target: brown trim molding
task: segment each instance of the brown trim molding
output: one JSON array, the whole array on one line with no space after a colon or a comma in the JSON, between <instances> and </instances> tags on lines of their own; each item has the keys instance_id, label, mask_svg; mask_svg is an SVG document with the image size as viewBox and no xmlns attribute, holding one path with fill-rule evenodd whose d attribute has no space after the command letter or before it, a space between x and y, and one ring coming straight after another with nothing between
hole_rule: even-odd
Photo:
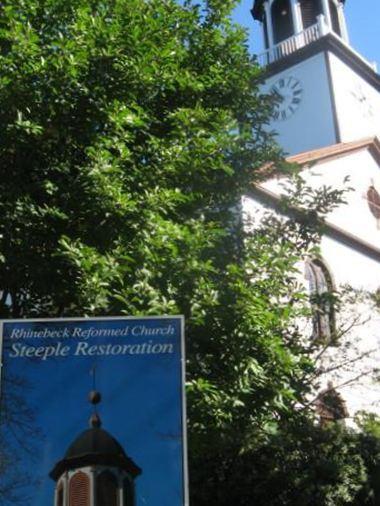
<instances>
[{"instance_id":1,"label":"brown trim molding","mask_svg":"<svg viewBox=\"0 0 380 506\"><path fill-rule=\"evenodd\" d=\"M345 143L340 143L333 145L301 153L286 158L289 163L296 163L307 166L310 163L317 164L325 161L343 157L350 153L367 149L380 166L380 140L376 137L371 137Z\"/></svg>"},{"instance_id":2,"label":"brown trim molding","mask_svg":"<svg viewBox=\"0 0 380 506\"><path fill-rule=\"evenodd\" d=\"M300 165L306 167L310 165L317 165L324 162L344 157L349 154L361 151L368 151L380 167L380 140L376 137L371 137L369 138L365 138L358 141L353 141L345 143L340 143L300 153L290 156L285 159L288 163ZM266 164L260 168L258 174L266 179L273 177L281 178L286 177L286 174L277 170L274 162Z\"/></svg>"}]
</instances>

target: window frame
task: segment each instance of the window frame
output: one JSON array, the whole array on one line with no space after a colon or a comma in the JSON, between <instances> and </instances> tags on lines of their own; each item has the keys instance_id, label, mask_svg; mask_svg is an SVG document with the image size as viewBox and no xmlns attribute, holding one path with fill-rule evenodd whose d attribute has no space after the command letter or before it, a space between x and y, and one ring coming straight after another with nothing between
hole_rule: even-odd
<instances>
[{"instance_id":1,"label":"window frame","mask_svg":"<svg viewBox=\"0 0 380 506\"><path fill-rule=\"evenodd\" d=\"M336 340L336 313L334 299L335 285L330 270L323 259L319 257L305 259L305 277L308 283L309 296L312 313L312 340L333 344Z\"/></svg>"}]
</instances>

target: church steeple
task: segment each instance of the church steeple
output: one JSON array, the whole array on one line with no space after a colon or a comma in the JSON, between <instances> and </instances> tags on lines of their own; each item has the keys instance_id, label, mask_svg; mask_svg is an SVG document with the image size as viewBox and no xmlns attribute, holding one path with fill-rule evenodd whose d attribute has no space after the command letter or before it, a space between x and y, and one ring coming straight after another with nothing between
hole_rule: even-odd
<instances>
[{"instance_id":1,"label":"church steeple","mask_svg":"<svg viewBox=\"0 0 380 506\"><path fill-rule=\"evenodd\" d=\"M252 12L253 17L263 23L264 42L266 50L266 64L272 63L283 56L287 55L325 35L331 33L338 37L348 45L349 41L343 8L345 0L255 0Z\"/></svg>"},{"instance_id":2,"label":"church steeple","mask_svg":"<svg viewBox=\"0 0 380 506\"><path fill-rule=\"evenodd\" d=\"M273 96L274 104L272 119L269 126L269 130L276 132L278 142L287 154L291 155L332 145L380 135L380 77L377 73L376 66L368 62L349 45L344 12L345 0L254 0L252 15L262 23L266 49L257 59L260 65L266 67L262 87L262 92Z\"/></svg>"},{"instance_id":3,"label":"church steeple","mask_svg":"<svg viewBox=\"0 0 380 506\"><path fill-rule=\"evenodd\" d=\"M96 407L101 402L101 394L93 389L88 397L93 407L93 412L90 418L90 428L81 433L70 445L62 460L58 461L50 473L50 477L56 482L54 506L135 506L134 479L141 473L141 469L127 456L122 447L115 438L101 428L101 420Z\"/></svg>"}]
</instances>

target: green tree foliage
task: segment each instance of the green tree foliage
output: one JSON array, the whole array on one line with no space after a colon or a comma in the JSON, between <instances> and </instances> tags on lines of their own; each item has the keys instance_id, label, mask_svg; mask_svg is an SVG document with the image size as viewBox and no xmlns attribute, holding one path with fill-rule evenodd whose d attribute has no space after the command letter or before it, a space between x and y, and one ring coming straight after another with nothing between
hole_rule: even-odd
<instances>
[{"instance_id":1,"label":"green tree foliage","mask_svg":"<svg viewBox=\"0 0 380 506\"><path fill-rule=\"evenodd\" d=\"M248 54L243 31L231 23L228 16L235 2L231 0L210 0L203 5L163 0L4 0L1 4L0 29L0 279L2 294L0 312L3 317L139 314L184 314L186 318L191 491L196 506L217 502L213 499L231 496L237 505L252 504L257 484L257 496L280 477L285 482L287 457L298 452L292 427L309 416L307 410L298 410L309 390L308 377L313 371L310 346L306 346L294 322L305 313L306 300L298 281L296 261L313 249L319 237L317 213L329 209L340 196L325 189L316 194L296 188L290 203L303 210L301 221L269 217L251 229L241 227L240 196L264 176L262 168L270 161L281 165L279 152L265 128L270 112L270 99L258 95L259 70ZM362 461L355 457L349 463L330 436L317 434L327 440L324 454L334 455L334 478L337 489L320 487L321 504L346 504L363 482ZM265 504L295 505L288 487L281 497ZM304 468L299 479L313 495L313 477ZM264 475L258 466L242 470L254 455L260 455ZM280 469L273 467L273 455L282 460ZM313 466L323 455L311 455ZM295 466L301 468L304 461L295 457ZM278 444L281 431L286 437L282 446ZM342 470L336 470L340 458L345 462ZM316 504L303 497L303 504Z\"/></svg>"},{"instance_id":2,"label":"green tree foliage","mask_svg":"<svg viewBox=\"0 0 380 506\"><path fill-rule=\"evenodd\" d=\"M234 458L228 461L228 473L226 467L219 469L226 482L228 493L217 495L217 502L223 506L232 503L247 506L254 501L255 505L262 506L269 504L274 506L289 505L332 506L354 504L358 506L367 503L356 501L358 492L362 490L367 480L366 468L355 435L338 426L333 425L326 428L321 428L306 420L299 421L284 427L264 444L258 446L238 459Z\"/></svg>"},{"instance_id":3,"label":"green tree foliage","mask_svg":"<svg viewBox=\"0 0 380 506\"><path fill-rule=\"evenodd\" d=\"M176 287L187 282L194 286L206 260L195 266L188 256L196 258L220 239L228 208L241 192L255 169L271 158L274 151L261 128L268 110L260 105L255 82L258 73L242 44L243 33L225 23L224 11L230 10L232 2L214 2L203 12L197 6L184 8L171 1L52 1L9 1L3 3L1 25L0 123L2 132L0 148L1 163L5 173L1 183L1 273L5 301L8 293L12 299L12 315L83 313L126 311L168 312L179 306Z\"/></svg>"}]
</instances>

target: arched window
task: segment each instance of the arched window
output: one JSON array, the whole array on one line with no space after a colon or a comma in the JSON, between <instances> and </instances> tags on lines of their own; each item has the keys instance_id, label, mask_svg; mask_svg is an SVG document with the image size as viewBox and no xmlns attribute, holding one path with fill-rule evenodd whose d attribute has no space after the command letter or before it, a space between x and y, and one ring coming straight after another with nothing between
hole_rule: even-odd
<instances>
[{"instance_id":1,"label":"arched window","mask_svg":"<svg viewBox=\"0 0 380 506\"><path fill-rule=\"evenodd\" d=\"M340 24L338 10L337 6L334 0L329 0L329 5L331 18L332 26L333 31L341 37L341 33Z\"/></svg>"},{"instance_id":2,"label":"arched window","mask_svg":"<svg viewBox=\"0 0 380 506\"><path fill-rule=\"evenodd\" d=\"M63 485L64 484L60 483L57 490L57 506L64 506L64 501L63 503L64 498L64 494Z\"/></svg>"},{"instance_id":3,"label":"arched window","mask_svg":"<svg viewBox=\"0 0 380 506\"><path fill-rule=\"evenodd\" d=\"M90 496L89 477L83 472L79 471L71 478L69 488L69 506L90 506Z\"/></svg>"},{"instance_id":4,"label":"arched window","mask_svg":"<svg viewBox=\"0 0 380 506\"><path fill-rule=\"evenodd\" d=\"M322 5L321 0L300 0L301 11L302 15L303 28L305 29L317 23L317 17L323 13Z\"/></svg>"},{"instance_id":5,"label":"arched window","mask_svg":"<svg viewBox=\"0 0 380 506\"><path fill-rule=\"evenodd\" d=\"M117 479L114 474L109 471L105 471L96 477L96 506L118 506L119 503L118 498L118 484Z\"/></svg>"},{"instance_id":6,"label":"arched window","mask_svg":"<svg viewBox=\"0 0 380 506\"><path fill-rule=\"evenodd\" d=\"M290 37L294 34L294 30L292 16L291 8L289 0L275 0L272 5L271 12L273 25L274 43L277 44L286 39Z\"/></svg>"},{"instance_id":7,"label":"arched window","mask_svg":"<svg viewBox=\"0 0 380 506\"><path fill-rule=\"evenodd\" d=\"M324 264L319 258L312 260L307 260L305 264L305 276L309 286L310 299L313 313L313 338L318 338L326 340L330 340L333 338L335 329L335 319L333 297L333 285L331 277L328 270Z\"/></svg>"},{"instance_id":8,"label":"arched window","mask_svg":"<svg viewBox=\"0 0 380 506\"><path fill-rule=\"evenodd\" d=\"M134 499L133 486L131 482L131 481L126 478L125 478L123 482L124 506L134 506Z\"/></svg>"}]
</instances>

